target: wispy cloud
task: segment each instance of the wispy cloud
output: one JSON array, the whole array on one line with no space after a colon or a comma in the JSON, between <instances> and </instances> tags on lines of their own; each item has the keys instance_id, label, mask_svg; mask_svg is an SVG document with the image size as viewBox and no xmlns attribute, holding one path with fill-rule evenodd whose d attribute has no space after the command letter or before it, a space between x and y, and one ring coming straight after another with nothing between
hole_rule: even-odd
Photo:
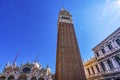
<instances>
[{"instance_id":1,"label":"wispy cloud","mask_svg":"<svg viewBox=\"0 0 120 80\"><path fill-rule=\"evenodd\" d=\"M105 17L107 12L106 13L106 9L104 9L103 12L102 11L100 18L99 16L99 20L101 20Z\"/></svg>"},{"instance_id":2,"label":"wispy cloud","mask_svg":"<svg viewBox=\"0 0 120 80\"><path fill-rule=\"evenodd\" d=\"M103 5L106 7L104 7L102 12L101 13L101 17L100 15L99 20L103 20L106 16L114 14L116 15L120 13L120 0L106 0L106 2L107 4ZM116 13L115 14L115 12L116 12Z\"/></svg>"},{"instance_id":3,"label":"wispy cloud","mask_svg":"<svg viewBox=\"0 0 120 80\"><path fill-rule=\"evenodd\" d=\"M106 3L109 3L110 1L111 0L106 0Z\"/></svg>"}]
</instances>

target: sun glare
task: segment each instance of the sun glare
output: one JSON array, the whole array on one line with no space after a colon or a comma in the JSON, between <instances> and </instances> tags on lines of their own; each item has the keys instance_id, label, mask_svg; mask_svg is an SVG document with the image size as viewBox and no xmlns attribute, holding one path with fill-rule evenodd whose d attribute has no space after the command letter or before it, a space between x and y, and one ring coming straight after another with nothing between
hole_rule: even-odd
<instances>
[{"instance_id":1,"label":"sun glare","mask_svg":"<svg viewBox=\"0 0 120 80\"><path fill-rule=\"evenodd\" d=\"M120 0L118 2L119 6L120 4Z\"/></svg>"}]
</instances>

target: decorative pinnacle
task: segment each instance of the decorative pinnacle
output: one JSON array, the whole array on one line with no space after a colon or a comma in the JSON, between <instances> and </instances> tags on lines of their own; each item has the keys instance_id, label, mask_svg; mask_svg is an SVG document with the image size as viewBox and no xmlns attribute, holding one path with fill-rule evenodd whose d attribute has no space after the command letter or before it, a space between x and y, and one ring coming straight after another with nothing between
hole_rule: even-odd
<instances>
[{"instance_id":1,"label":"decorative pinnacle","mask_svg":"<svg viewBox=\"0 0 120 80\"><path fill-rule=\"evenodd\" d=\"M66 8L62 7L61 10L64 11L65 9Z\"/></svg>"}]
</instances>

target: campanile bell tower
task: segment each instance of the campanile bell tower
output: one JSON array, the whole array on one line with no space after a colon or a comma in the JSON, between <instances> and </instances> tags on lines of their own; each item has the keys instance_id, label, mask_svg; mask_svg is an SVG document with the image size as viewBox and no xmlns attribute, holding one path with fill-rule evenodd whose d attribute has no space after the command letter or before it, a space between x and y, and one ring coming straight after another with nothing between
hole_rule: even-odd
<instances>
[{"instance_id":1,"label":"campanile bell tower","mask_svg":"<svg viewBox=\"0 0 120 80\"><path fill-rule=\"evenodd\" d=\"M56 69L56 80L86 80L85 74L82 61L80 54L79 48L78 45L76 36L74 28L72 19L72 15L67 11L65 9L61 9L59 14L58 23L58 27L57 48Z\"/></svg>"}]
</instances>

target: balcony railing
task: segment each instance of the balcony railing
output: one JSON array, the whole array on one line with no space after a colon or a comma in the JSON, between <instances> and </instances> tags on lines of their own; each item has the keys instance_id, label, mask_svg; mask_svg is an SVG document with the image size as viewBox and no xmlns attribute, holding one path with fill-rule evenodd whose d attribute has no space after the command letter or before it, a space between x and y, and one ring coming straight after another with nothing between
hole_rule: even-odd
<instances>
[{"instance_id":1,"label":"balcony railing","mask_svg":"<svg viewBox=\"0 0 120 80\"><path fill-rule=\"evenodd\" d=\"M117 73L120 73L120 67L116 68L110 70L104 71L97 73L89 75L86 75L87 78L91 78L104 75Z\"/></svg>"},{"instance_id":2,"label":"balcony railing","mask_svg":"<svg viewBox=\"0 0 120 80\"><path fill-rule=\"evenodd\" d=\"M110 51L107 52L103 54L96 58L99 59L106 57L106 56L111 54L120 49L120 47L116 47Z\"/></svg>"},{"instance_id":3,"label":"balcony railing","mask_svg":"<svg viewBox=\"0 0 120 80\"><path fill-rule=\"evenodd\" d=\"M102 72L103 75L108 74L120 72L120 67L116 68L113 68L113 69Z\"/></svg>"}]
</instances>

